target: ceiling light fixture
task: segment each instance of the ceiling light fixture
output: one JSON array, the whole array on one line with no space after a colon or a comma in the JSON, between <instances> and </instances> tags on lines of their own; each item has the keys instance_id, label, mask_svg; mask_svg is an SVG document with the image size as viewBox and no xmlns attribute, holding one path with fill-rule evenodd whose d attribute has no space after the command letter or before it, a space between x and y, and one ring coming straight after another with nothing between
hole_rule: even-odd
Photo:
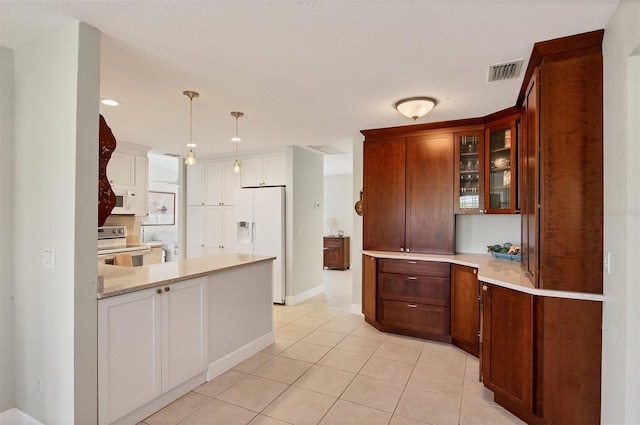
<instances>
[{"instance_id":1,"label":"ceiling light fixture","mask_svg":"<svg viewBox=\"0 0 640 425\"><path fill-rule=\"evenodd\" d=\"M404 115L415 120L427 114L438 103L435 99L428 97L412 97L397 101L394 105L394 108Z\"/></svg>"},{"instance_id":2,"label":"ceiling light fixture","mask_svg":"<svg viewBox=\"0 0 640 425\"><path fill-rule=\"evenodd\" d=\"M238 143L242 140L241 139L238 135L238 118L245 116L243 112L234 111L230 113L236 120L236 126L235 137L231 137L231 141L235 143L235 160L233 164L233 171L236 173L240 172L241 166L240 167L240 162L238 161L237 150Z\"/></svg>"},{"instance_id":3,"label":"ceiling light fixture","mask_svg":"<svg viewBox=\"0 0 640 425\"><path fill-rule=\"evenodd\" d=\"M111 106L117 106L121 103L119 101L112 99L103 98L100 102L104 105Z\"/></svg>"},{"instance_id":4,"label":"ceiling light fixture","mask_svg":"<svg viewBox=\"0 0 640 425\"><path fill-rule=\"evenodd\" d=\"M192 149L192 148L196 146L193 142L192 137L192 120L193 116L192 112L193 98L199 97L199 93L194 91L184 91L183 94L188 97L189 97L190 101L190 133L189 142L187 145L190 149L185 159L185 165L196 165L196 157Z\"/></svg>"}]
</instances>

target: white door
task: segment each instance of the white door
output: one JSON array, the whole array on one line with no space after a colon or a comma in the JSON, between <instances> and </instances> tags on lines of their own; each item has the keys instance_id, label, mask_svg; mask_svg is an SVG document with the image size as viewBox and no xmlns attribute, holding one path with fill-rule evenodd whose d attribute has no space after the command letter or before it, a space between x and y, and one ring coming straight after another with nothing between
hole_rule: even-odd
<instances>
[{"instance_id":1,"label":"white door","mask_svg":"<svg viewBox=\"0 0 640 425\"><path fill-rule=\"evenodd\" d=\"M209 362L209 316L208 277L199 278L163 287L162 300L162 329L164 337L162 341L162 388L163 392L170 390L207 369Z\"/></svg>"},{"instance_id":2,"label":"white door","mask_svg":"<svg viewBox=\"0 0 640 425\"><path fill-rule=\"evenodd\" d=\"M161 296L157 294L155 289L152 289L103 299L98 301L98 381L99 423L110 423L159 396L161 392Z\"/></svg>"},{"instance_id":3,"label":"white door","mask_svg":"<svg viewBox=\"0 0 640 425\"><path fill-rule=\"evenodd\" d=\"M187 247L186 256L188 258L201 257L205 255L204 249L205 247L205 207L201 206L187 206L187 218L186 243Z\"/></svg>"},{"instance_id":4,"label":"white door","mask_svg":"<svg viewBox=\"0 0 640 425\"><path fill-rule=\"evenodd\" d=\"M284 207L284 189L280 187L268 187L254 190L254 197L255 222L254 233L254 254L261 255L276 256L273 266L273 301L277 303L283 303L285 298L284 251L285 244L284 235L285 222Z\"/></svg>"}]
</instances>

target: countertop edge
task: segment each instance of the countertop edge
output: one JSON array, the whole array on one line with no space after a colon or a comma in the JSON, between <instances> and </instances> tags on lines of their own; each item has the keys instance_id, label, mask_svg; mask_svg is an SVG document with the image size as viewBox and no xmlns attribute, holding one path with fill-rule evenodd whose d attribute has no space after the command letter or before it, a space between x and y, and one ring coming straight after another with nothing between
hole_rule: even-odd
<instances>
[{"instance_id":1,"label":"countertop edge","mask_svg":"<svg viewBox=\"0 0 640 425\"><path fill-rule=\"evenodd\" d=\"M482 282L538 296L604 302L606 295L589 293L551 290L535 288L531 283L527 281L523 281L524 276L519 279L503 279L492 277L488 275L487 265L489 261L497 261L504 263L504 267L513 267L517 264L519 269L519 262L496 259L488 254L468 253L453 254L449 255L443 254L427 254L374 251L365 250L361 253L377 258L402 259L423 261L444 262L466 266L478 269L478 280Z\"/></svg>"},{"instance_id":2,"label":"countertop edge","mask_svg":"<svg viewBox=\"0 0 640 425\"><path fill-rule=\"evenodd\" d=\"M255 258L238 263L219 266L212 266L196 272L190 272L176 276L156 280L152 282L139 284L121 288L100 290L97 295L98 300L109 298L115 296L151 289L159 286L171 284L231 270L265 262L274 260L276 256L267 256L263 257ZM172 263L164 263L138 267L134 268L142 270L149 267L157 267ZM102 282L99 288L104 288L104 282L109 280L102 275L98 275L98 283ZM190 261L182 259L178 261ZM114 268L119 266L110 266Z\"/></svg>"}]
</instances>

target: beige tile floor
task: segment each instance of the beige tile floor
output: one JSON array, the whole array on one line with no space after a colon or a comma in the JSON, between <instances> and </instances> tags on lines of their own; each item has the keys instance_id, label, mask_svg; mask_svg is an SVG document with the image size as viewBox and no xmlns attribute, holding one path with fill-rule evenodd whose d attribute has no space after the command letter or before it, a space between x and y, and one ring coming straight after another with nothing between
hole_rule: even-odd
<instances>
[{"instance_id":1,"label":"beige tile floor","mask_svg":"<svg viewBox=\"0 0 640 425\"><path fill-rule=\"evenodd\" d=\"M493 396L478 380L478 360L451 345L382 333L365 323L361 316L350 314L351 298L351 271L323 271L325 292L296 306L274 306L274 316L276 343L225 373L200 387L144 420L141 424L154 425L219 424L223 425L244 424L259 425L302 424L340 425L347 424L395 425L444 424L524 424L520 420L493 402Z\"/></svg>"}]
</instances>

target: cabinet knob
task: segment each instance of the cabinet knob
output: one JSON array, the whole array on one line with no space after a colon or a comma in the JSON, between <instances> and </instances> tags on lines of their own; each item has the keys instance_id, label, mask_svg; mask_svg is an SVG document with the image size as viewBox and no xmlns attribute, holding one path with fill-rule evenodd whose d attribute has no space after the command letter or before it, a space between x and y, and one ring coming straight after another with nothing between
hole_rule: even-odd
<instances>
[{"instance_id":1,"label":"cabinet knob","mask_svg":"<svg viewBox=\"0 0 640 425\"><path fill-rule=\"evenodd\" d=\"M410 308L417 308L417 304L408 304L406 305Z\"/></svg>"},{"instance_id":2,"label":"cabinet knob","mask_svg":"<svg viewBox=\"0 0 640 425\"><path fill-rule=\"evenodd\" d=\"M161 289L157 289L156 292L157 294L161 294L162 292L162 290Z\"/></svg>"},{"instance_id":3,"label":"cabinet knob","mask_svg":"<svg viewBox=\"0 0 640 425\"><path fill-rule=\"evenodd\" d=\"M483 291L488 291L489 289L487 285L483 285L482 287Z\"/></svg>"},{"instance_id":4,"label":"cabinet knob","mask_svg":"<svg viewBox=\"0 0 640 425\"><path fill-rule=\"evenodd\" d=\"M477 274L477 270L475 268L473 271L474 276L475 275Z\"/></svg>"},{"instance_id":5,"label":"cabinet knob","mask_svg":"<svg viewBox=\"0 0 640 425\"><path fill-rule=\"evenodd\" d=\"M164 290L165 292L169 292L170 291L170 287L165 287Z\"/></svg>"},{"instance_id":6,"label":"cabinet knob","mask_svg":"<svg viewBox=\"0 0 640 425\"><path fill-rule=\"evenodd\" d=\"M417 280L417 277L415 276L408 276L407 279L410 280Z\"/></svg>"}]
</instances>

